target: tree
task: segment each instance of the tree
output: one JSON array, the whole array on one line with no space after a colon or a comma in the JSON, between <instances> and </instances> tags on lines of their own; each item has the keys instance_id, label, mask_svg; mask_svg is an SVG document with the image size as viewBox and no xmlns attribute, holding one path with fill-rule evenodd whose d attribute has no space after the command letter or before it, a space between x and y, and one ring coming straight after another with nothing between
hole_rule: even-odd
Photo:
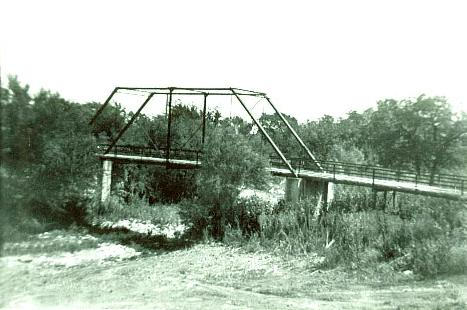
<instances>
[{"instance_id":1,"label":"tree","mask_svg":"<svg viewBox=\"0 0 467 310\"><path fill-rule=\"evenodd\" d=\"M282 152L286 153L290 157L295 157L303 155L302 149L298 143L295 139L290 131L283 122L278 115L274 114L267 114L263 113L259 120L265 130ZM297 132L299 127L298 121L292 116L286 114L282 114L287 121ZM261 136L264 141L265 139L260 132L256 133Z\"/></svg>"},{"instance_id":2,"label":"tree","mask_svg":"<svg viewBox=\"0 0 467 310\"><path fill-rule=\"evenodd\" d=\"M86 198L86 192L95 187L95 172L98 161L95 155L96 146L94 138L91 133L91 127L86 124L92 114L88 106L69 102L58 95L42 90L34 98L34 103L31 109L32 116L29 126L33 135L31 147L34 154L34 161L30 166L30 185L33 190L30 198L35 212L43 212L49 216L66 219L71 208L75 208L79 201ZM82 204L79 216L83 216L85 206Z\"/></svg>"},{"instance_id":3,"label":"tree","mask_svg":"<svg viewBox=\"0 0 467 310\"><path fill-rule=\"evenodd\" d=\"M15 77L10 77L10 83L7 91L2 89L2 157L8 159L1 163L7 171L9 185L6 194L8 198L9 212L11 216L33 213L51 219L71 220L70 210L77 210L77 205L88 197L87 192L94 187L96 166L95 145L91 130L87 123L93 112L89 105L80 105L66 101L58 95L42 90L34 96L30 96L28 86L22 86ZM85 205L81 203L80 217L84 214Z\"/></svg>"},{"instance_id":4,"label":"tree","mask_svg":"<svg viewBox=\"0 0 467 310\"><path fill-rule=\"evenodd\" d=\"M29 85L22 86L16 76L9 76L8 90L2 89L2 96L2 154L7 161L19 167L30 161L33 154L30 149L31 139L31 132L28 127L31 117L31 98L29 94Z\"/></svg>"},{"instance_id":5,"label":"tree","mask_svg":"<svg viewBox=\"0 0 467 310\"><path fill-rule=\"evenodd\" d=\"M372 114L369 128L376 151L382 165L397 168L413 168L419 173L427 170L431 175L431 179L443 169L451 169L460 165L462 160L458 151L463 137L467 131L467 118L465 114L455 115L444 97L428 97L422 95L414 100L409 99L398 101L391 99L378 102L378 109Z\"/></svg>"},{"instance_id":6,"label":"tree","mask_svg":"<svg viewBox=\"0 0 467 310\"><path fill-rule=\"evenodd\" d=\"M377 164L378 161L371 138L371 132L369 128L370 120L373 110L369 109L360 114L354 110L347 114L347 118L341 119L338 125L339 127L340 138L346 149L352 149L360 151L364 156L365 162L371 164ZM357 162L354 160L348 160L351 162Z\"/></svg>"},{"instance_id":7,"label":"tree","mask_svg":"<svg viewBox=\"0 0 467 310\"><path fill-rule=\"evenodd\" d=\"M123 128L127 115L125 111L120 104L116 104L115 106L109 105L103 110L97 119L93 122L92 127L92 134L99 140L104 143L111 141L116 135L119 130ZM96 103L89 103L84 106L87 106L87 110L92 111L93 116L101 105Z\"/></svg>"},{"instance_id":8,"label":"tree","mask_svg":"<svg viewBox=\"0 0 467 310\"><path fill-rule=\"evenodd\" d=\"M304 125L302 127L300 133L305 144L309 146L310 150L320 159L327 160L337 160L336 155L333 151L336 147L342 143L340 136L338 123L332 116L326 115L316 121L309 121Z\"/></svg>"}]
</instances>

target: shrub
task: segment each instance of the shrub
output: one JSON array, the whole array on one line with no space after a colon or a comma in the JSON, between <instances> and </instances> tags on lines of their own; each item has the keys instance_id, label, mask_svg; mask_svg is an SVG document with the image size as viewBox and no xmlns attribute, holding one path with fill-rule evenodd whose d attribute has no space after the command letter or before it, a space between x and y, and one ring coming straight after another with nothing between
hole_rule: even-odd
<instances>
[{"instance_id":1,"label":"shrub","mask_svg":"<svg viewBox=\"0 0 467 310\"><path fill-rule=\"evenodd\" d=\"M180 209L179 213L182 220L182 223L189 227L190 227L189 232L193 238L199 238L203 236L206 231L212 231L212 218L214 214L214 208L202 204L198 201L194 200L184 200L179 203Z\"/></svg>"},{"instance_id":2,"label":"shrub","mask_svg":"<svg viewBox=\"0 0 467 310\"><path fill-rule=\"evenodd\" d=\"M151 166L136 164L126 164L124 165L114 165L113 178L114 187L113 191L128 203L132 204L133 199L139 200L145 197L150 204L158 202L167 203L177 203L184 199L189 199L193 198L196 192L196 171L192 170L188 171L184 170L166 169L165 167Z\"/></svg>"},{"instance_id":3,"label":"shrub","mask_svg":"<svg viewBox=\"0 0 467 310\"><path fill-rule=\"evenodd\" d=\"M326 241L326 233L322 226L314 216L312 211L317 202L315 199L311 199L294 203L281 202L270 211L261 213L259 217L260 230L259 235L263 244L268 247L270 247L275 251L285 254L307 254L316 251L317 248L324 245Z\"/></svg>"},{"instance_id":4,"label":"shrub","mask_svg":"<svg viewBox=\"0 0 467 310\"><path fill-rule=\"evenodd\" d=\"M95 223L95 221L104 220L115 222L122 220L132 219L146 222L150 222L155 225L179 224L180 220L179 211L179 205L173 204L168 205L164 204L149 204L146 198L132 198L130 203L127 202L121 197L115 195L110 197L108 203L100 203L100 201L96 200L89 204L87 222L90 223Z\"/></svg>"},{"instance_id":5,"label":"shrub","mask_svg":"<svg viewBox=\"0 0 467 310\"><path fill-rule=\"evenodd\" d=\"M411 243L413 234L412 233L410 222L407 220L402 219L397 216L378 211L376 214L376 226L373 232L374 233L375 241L372 245L375 249L379 251L381 259L393 259L402 256L405 250Z\"/></svg>"},{"instance_id":6,"label":"shrub","mask_svg":"<svg viewBox=\"0 0 467 310\"><path fill-rule=\"evenodd\" d=\"M400 205L394 210L377 204L376 209L371 196L371 191L351 189L340 194L319 223L309 211L317 203L313 201L304 201L292 204L282 202L269 213L261 213L259 217L260 230L258 234L253 234L262 245L284 254L293 254L322 253L326 256L323 266L334 267L340 264L353 266L381 261L391 262L391 266L400 270L409 269L422 276L431 277L442 273L465 272L467 267L465 240L465 228L459 220L462 209L458 204L445 200L398 194ZM326 247L332 240L332 246Z\"/></svg>"},{"instance_id":7,"label":"shrub","mask_svg":"<svg viewBox=\"0 0 467 310\"><path fill-rule=\"evenodd\" d=\"M342 261L347 262L358 262L361 258L361 256L370 245L375 242L375 238L378 236L377 231L377 212L366 212L345 213L341 212L330 212L325 215L325 223L329 232L329 240L333 240L335 241L333 250L328 257L329 261L328 264L331 265L336 264Z\"/></svg>"},{"instance_id":8,"label":"shrub","mask_svg":"<svg viewBox=\"0 0 467 310\"><path fill-rule=\"evenodd\" d=\"M158 167L157 174L153 174L153 178L151 184L157 196L156 200L159 201L169 203L177 203L184 199L190 199L194 197L196 192L196 171L194 170L187 171L179 170L166 170L168 169Z\"/></svg>"},{"instance_id":9,"label":"shrub","mask_svg":"<svg viewBox=\"0 0 467 310\"><path fill-rule=\"evenodd\" d=\"M428 277L447 272L447 263L449 260L449 255L452 245L446 238L441 237L436 239L427 239L422 242L418 241L413 243L411 249L409 250L411 259L410 264L414 272Z\"/></svg>"},{"instance_id":10,"label":"shrub","mask_svg":"<svg viewBox=\"0 0 467 310\"><path fill-rule=\"evenodd\" d=\"M327 252L326 261L327 266L335 266L338 262L351 263L368 262L368 252L374 259L397 262L396 268L412 270L420 275L429 277L454 270L465 270L465 260L459 259L459 255L452 255L465 238L459 215L463 212L460 204L440 199L399 194L399 205L396 210L387 210L376 205L376 209L368 204L368 200L363 189L360 193L354 190L342 194L336 202L331 205L331 210L326 216L325 221L330 231L330 238L335 240L333 248ZM375 258L375 249L378 254Z\"/></svg>"},{"instance_id":11,"label":"shrub","mask_svg":"<svg viewBox=\"0 0 467 310\"><path fill-rule=\"evenodd\" d=\"M274 206L269 202L262 200L256 196L252 196L245 198L238 198L232 206L226 212L226 223L232 226L238 227L243 234L248 236L252 234L260 231L260 215L268 215L272 214L274 210Z\"/></svg>"},{"instance_id":12,"label":"shrub","mask_svg":"<svg viewBox=\"0 0 467 310\"><path fill-rule=\"evenodd\" d=\"M193 232L199 232L206 228L213 237L222 238L226 225L233 225L233 207L238 197L240 187L247 186L257 188L265 188L270 177L266 170L267 160L253 150L245 137L236 134L234 128L224 127L217 127L212 130L212 134L205 145L202 167L199 172L197 180L198 199L193 202L195 210L182 212L182 216L187 223L192 223Z\"/></svg>"},{"instance_id":13,"label":"shrub","mask_svg":"<svg viewBox=\"0 0 467 310\"><path fill-rule=\"evenodd\" d=\"M85 224L88 209L92 199L77 192L72 192L68 193L62 193L48 199L40 196L31 198L28 202L28 214L41 221L52 223L53 222L62 225L67 226L74 223L81 224Z\"/></svg>"}]
</instances>

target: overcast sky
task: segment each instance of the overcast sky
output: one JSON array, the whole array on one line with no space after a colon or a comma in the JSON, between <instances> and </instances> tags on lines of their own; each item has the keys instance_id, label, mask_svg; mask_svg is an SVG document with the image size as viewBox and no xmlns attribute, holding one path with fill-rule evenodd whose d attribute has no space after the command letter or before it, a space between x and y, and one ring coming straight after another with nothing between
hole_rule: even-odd
<instances>
[{"instance_id":1,"label":"overcast sky","mask_svg":"<svg viewBox=\"0 0 467 310\"><path fill-rule=\"evenodd\" d=\"M8 73L18 75L20 81L30 84L33 91L43 88L58 92L67 99L80 102L103 101L115 86L152 86L237 87L265 91L284 113L295 115L299 120L316 119L326 114L342 116L351 110L361 111L374 106L379 99L415 97L423 93L434 96L446 96L456 110L467 111L467 5L462 1L394 1L219 1L36 1L2 0L0 4L0 63L3 84Z\"/></svg>"}]
</instances>

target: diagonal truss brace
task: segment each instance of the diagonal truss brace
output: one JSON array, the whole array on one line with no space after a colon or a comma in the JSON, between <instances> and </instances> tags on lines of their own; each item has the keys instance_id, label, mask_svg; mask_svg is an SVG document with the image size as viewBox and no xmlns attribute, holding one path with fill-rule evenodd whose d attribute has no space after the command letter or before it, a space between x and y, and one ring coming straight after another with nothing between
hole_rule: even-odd
<instances>
[{"instance_id":1,"label":"diagonal truss brace","mask_svg":"<svg viewBox=\"0 0 467 310\"><path fill-rule=\"evenodd\" d=\"M104 153L104 154L108 154L109 152L115 145L122 136L126 131L129 128L139 115L142 110L151 99L154 95L154 93L150 93L149 95L137 111L132 117L129 122L125 125L125 127L121 130L120 131L117 136L112 142L109 146Z\"/></svg>"},{"instance_id":2,"label":"diagonal truss brace","mask_svg":"<svg viewBox=\"0 0 467 310\"><path fill-rule=\"evenodd\" d=\"M273 148L274 150L295 177L298 177L298 175L294 169L292 167L278 147L260 123L252 114L238 95L232 87L231 91L235 96L248 114L257 126L261 132L266 138Z\"/></svg>"},{"instance_id":3,"label":"diagonal truss brace","mask_svg":"<svg viewBox=\"0 0 467 310\"><path fill-rule=\"evenodd\" d=\"M115 94L117 93L120 88L118 87L116 87L101 106L100 107L96 113L91 120L90 119L89 125L92 125L97 118L107 106L110 102L110 101Z\"/></svg>"},{"instance_id":4,"label":"diagonal truss brace","mask_svg":"<svg viewBox=\"0 0 467 310\"><path fill-rule=\"evenodd\" d=\"M269 103L276 113L291 132L292 134L301 146L305 151L315 165L319 170L320 171L324 171L324 170L314 156L306 145L300 137L289 123L282 114L275 106L271 101L269 97L265 96L264 97Z\"/></svg>"}]
</instances>

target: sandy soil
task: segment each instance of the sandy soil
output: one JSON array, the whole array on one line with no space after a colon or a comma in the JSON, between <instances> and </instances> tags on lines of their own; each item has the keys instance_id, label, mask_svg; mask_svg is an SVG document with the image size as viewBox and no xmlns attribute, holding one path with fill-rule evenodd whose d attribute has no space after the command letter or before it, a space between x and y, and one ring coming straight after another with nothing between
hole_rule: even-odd
<instances>
[{"instance_id":1,"label":"sandy soil","mask_svg":"<svg viewBox=\"0 0 467 310\"><path fill-rule=\"evenodd\" d=\"M24 242L5 244L4 256L0 258L0 308L5 309L320 309L466 309L467 295L467 279L463 276L452 277L428 281L416 281L410 273L397 275L397 281L386 281L362 271L316 270L311 267L321 258L317 257L305 261L296 259L288 261L265 253L248 253L240 249L228 247L218 244L200 244L189 248L163 252L151 252L136 246L126 246L83 231L56 231L35 236Z\"/></svg>"}]
</instances>

